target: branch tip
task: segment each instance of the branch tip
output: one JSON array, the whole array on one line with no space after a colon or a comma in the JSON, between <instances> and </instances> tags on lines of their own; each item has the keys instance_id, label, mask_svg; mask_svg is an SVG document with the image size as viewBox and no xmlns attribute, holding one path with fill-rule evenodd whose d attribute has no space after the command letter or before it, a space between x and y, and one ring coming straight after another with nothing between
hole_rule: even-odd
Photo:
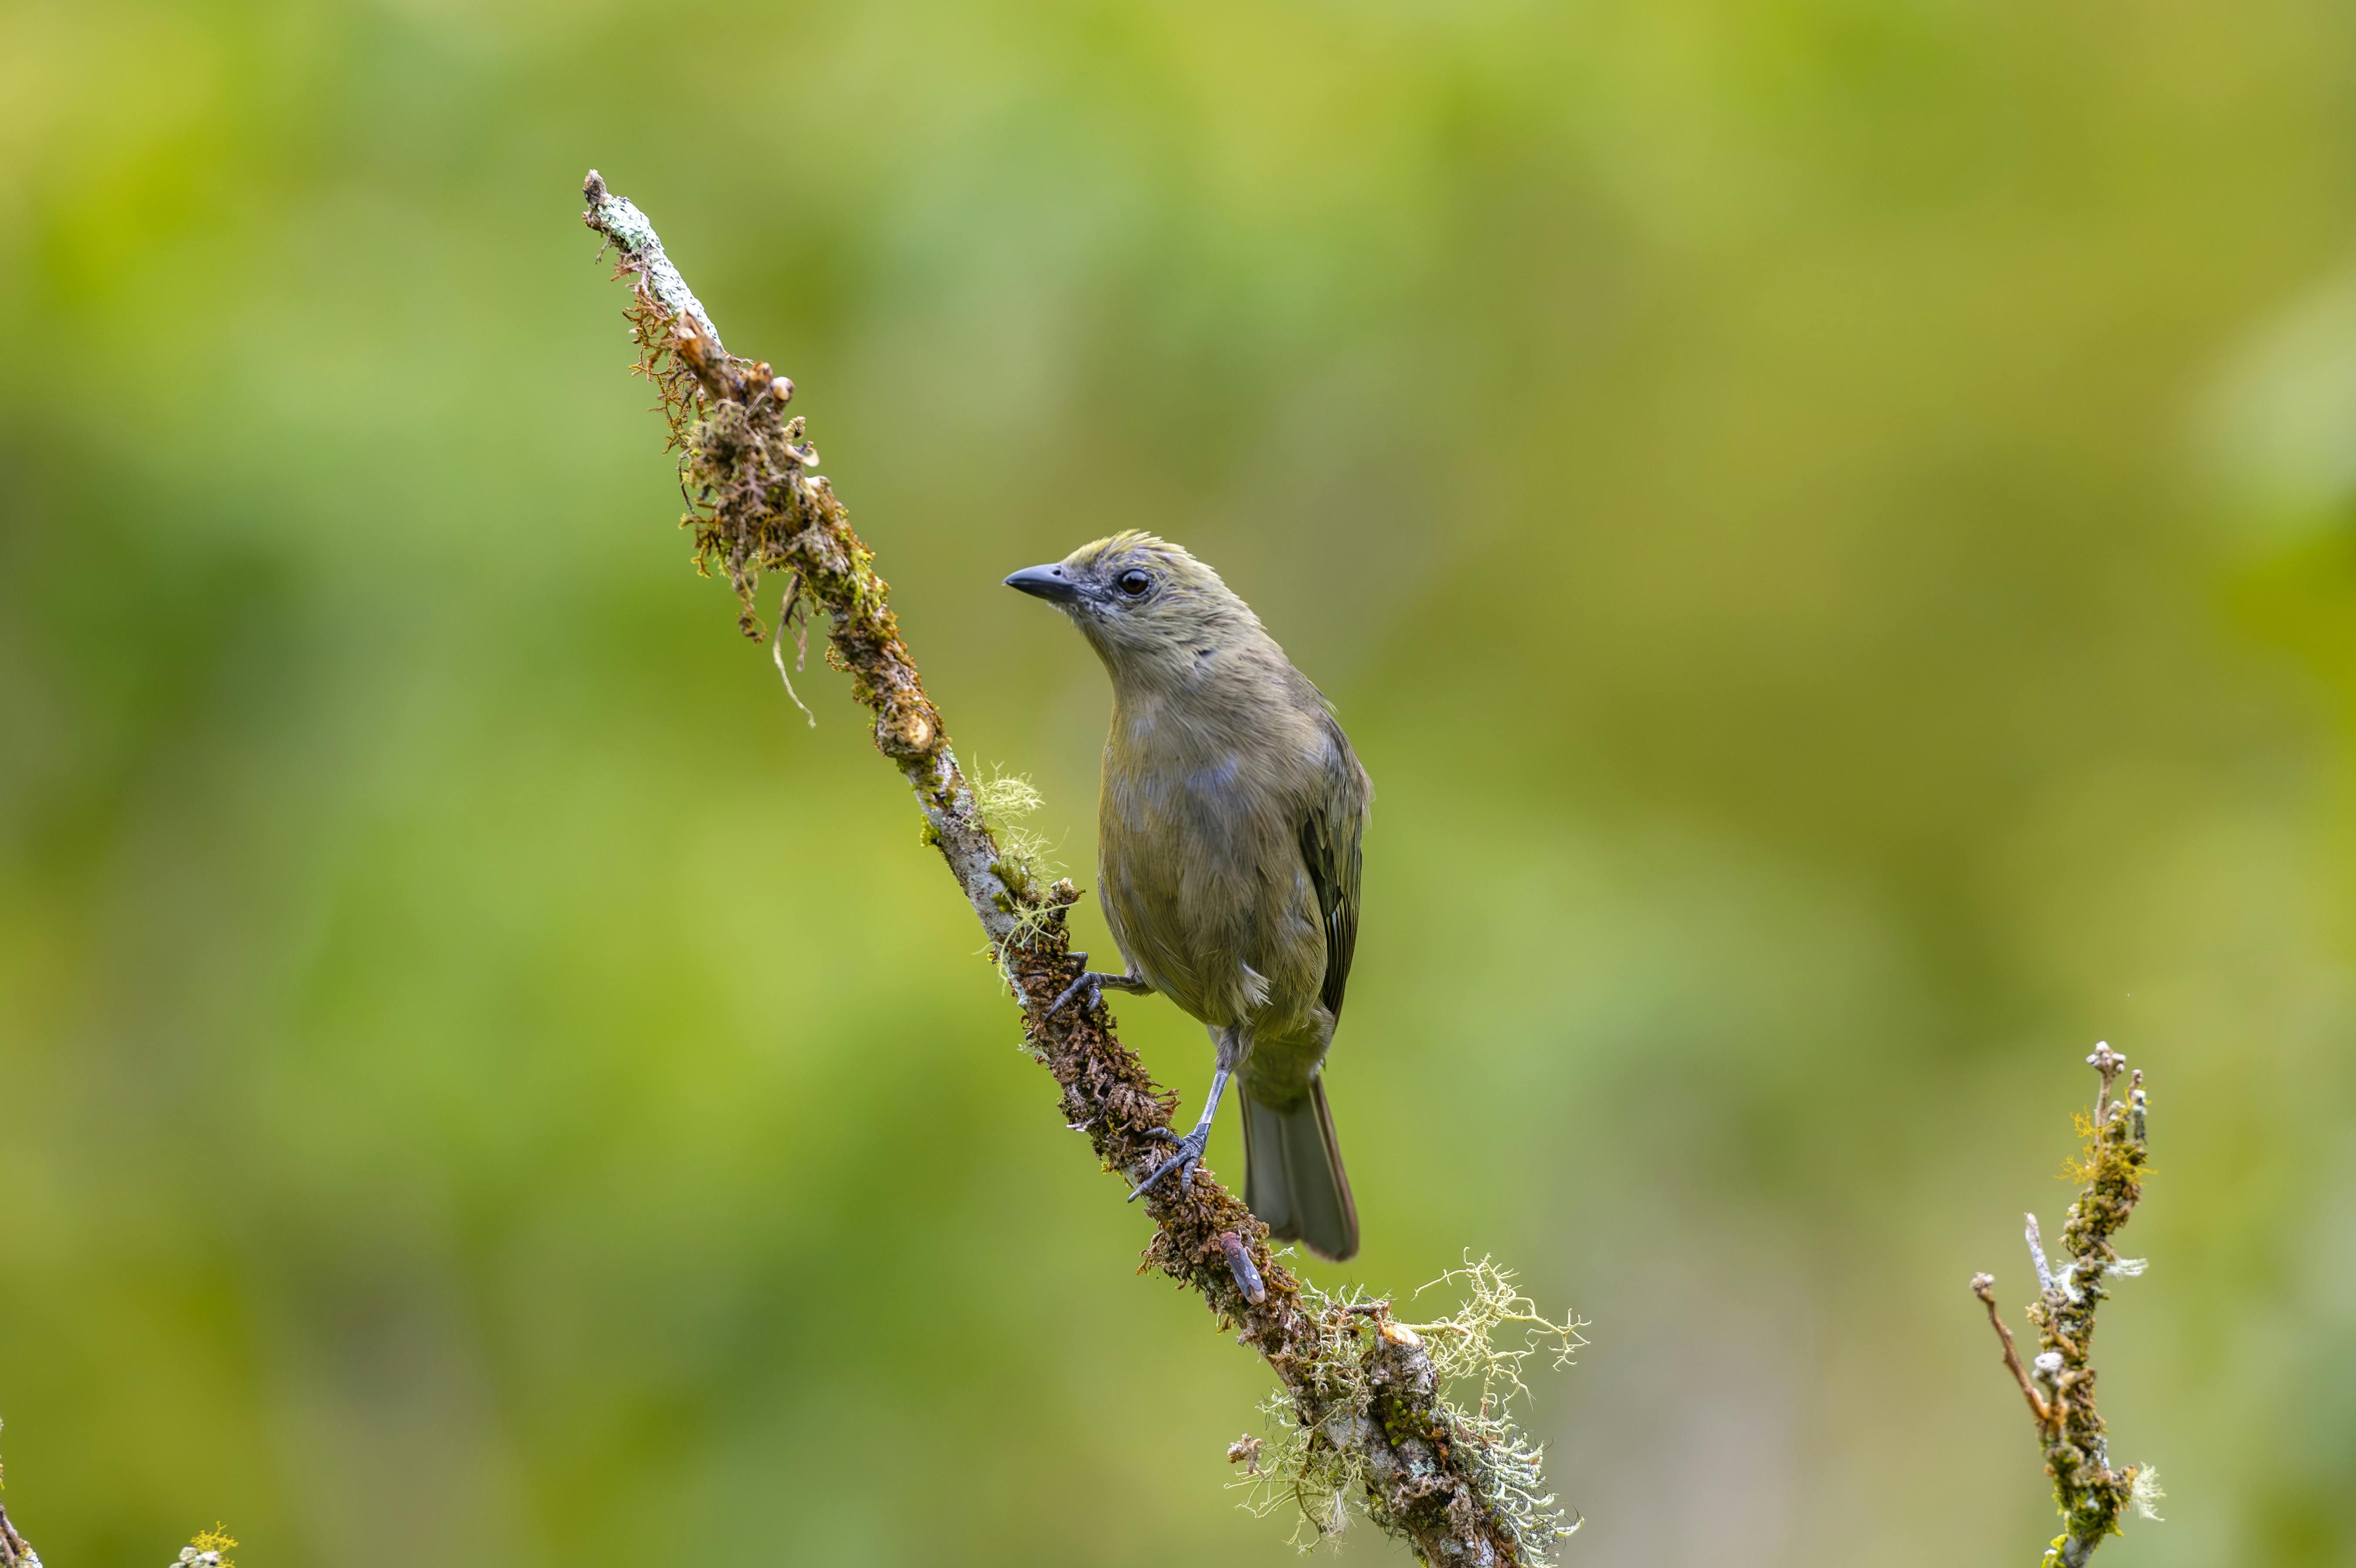
<instances>
[{"instance_id":1,"label":"branch tip","mask_svg":"<svg viewBox=\"0 0 2356 1568\"><path fill-rule=\"evenodd\" d=\"M2040 1290L2047 1293L2054 1292L2057 1288L2055 1277L2042 1246L2039 1222L2033 1211L2025 1215L2025 1238L2040 1283Z\"/></svg>"},{"instance_id":2,"label":"branch tip","mask_svg":"<svg viewBox=\"0 0 2356 1568\"><path fill-rule=\"evenodd\" d=\"M2014 1376L2038 1424L2042 1428L2051 1421L2051 1412L2021 1366L2011 1332L2003 1320L1994 1292L1994 1276L1986 1273L1975 1275L1971 1283L1972 1292L1985 1305L1992 1328L1999 1338L2004 1363Z\"/></svg>"}]
</instances>

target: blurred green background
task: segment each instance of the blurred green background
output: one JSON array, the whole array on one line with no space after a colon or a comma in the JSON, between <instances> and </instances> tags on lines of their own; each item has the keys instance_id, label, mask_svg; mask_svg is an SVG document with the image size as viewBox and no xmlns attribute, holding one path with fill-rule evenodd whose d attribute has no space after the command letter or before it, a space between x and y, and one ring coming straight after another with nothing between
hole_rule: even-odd
<instances>
[{"instance_id":1,"label":"blurred green background","mask_svg":"<svg viewBox=\"0 0 2356 1568\"><path fill-rule=\"evenodd\" d=\"M1533 1409L1588 1564L2028 1564L2055 1527L2029 1431L1965 1280L1987 1266L2013 1310L2029 1297L2020 1211L2056 1222L2096 1038L2152 1073L2158 1173L2098 1356L2118 1456L2160 1465L2170 1519L2104 1551L2126 1564L2356 1564L2356 16L2312 0L1163 0L154 5L10 0L0 20L0 1403L12 1513L55 1568L156 1563L218 1518L251 1568L650 1563L1278 1563L1288 1527L1237 1512L1223 1456L1269 1380L1166 1284L1130 1274L1146 1224L1066 1130L908 800L823 668L808 731L672 528L679 496L576 191L591 165L649 212L735 347L787 369L968 761L1033 773L1061 858L1087 885L1106 687L1077 637L998 578L1124 525L1161 530L1215 562L1338 704L1379 786L1360 959L1331 1081L1368 1244L1319 1281L1402 1290L1487 1251L1594 1326L1580 1369L1539 1378ZM1195 1105L1208 1049L1166 1002L1119 999L1130 1037ZM1366 1531L1349 1561L1406 1560Z\"/></svg>"}]
</instances>

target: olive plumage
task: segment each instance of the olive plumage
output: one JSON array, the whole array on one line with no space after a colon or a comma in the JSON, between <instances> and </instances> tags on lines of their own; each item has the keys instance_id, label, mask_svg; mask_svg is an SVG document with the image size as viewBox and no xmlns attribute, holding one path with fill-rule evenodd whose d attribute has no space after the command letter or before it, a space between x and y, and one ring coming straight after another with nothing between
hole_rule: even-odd
<instances>
[{"instance_id":1,"label":"olive plumage","mask_svg":"<svg viewBox=\"0 0 2356 1568\"><path fill-rule=\"evenodd\" d=\"M1056 1005L1103 987L1163 994L1207 1028L1216 1046L1214 1083L1199 1123L1140 1191L1173 1171L1188 1181L1229 1076L1243 1089L1247 1203L1278 1238L1298 1238L1321 1255L1344 1260L1357 1251L1358 1224L1321 1075L1343 1000L1356 933L1361 843L1373 793L1366 775L1329 705L1214 571L1179 547L1133 530L1086 545L1058 563L1014 572L1006 584L1056 603L1078 627L1109 671L1114 699L1099 802L1099 898L1128 970L1087 975Z\"/></svg>"}]
</instances>

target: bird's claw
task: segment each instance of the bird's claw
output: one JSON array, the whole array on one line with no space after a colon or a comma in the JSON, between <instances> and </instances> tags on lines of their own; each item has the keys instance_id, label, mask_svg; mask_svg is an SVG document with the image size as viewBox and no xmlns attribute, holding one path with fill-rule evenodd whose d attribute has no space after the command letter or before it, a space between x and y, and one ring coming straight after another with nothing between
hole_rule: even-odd
<instances>
[{"instance_id":1,"label":"bird's claw","mask_svg":"<svg viewBox=\"0 0 2356 1568\"><path fill-rule=\"evenodd\" d=\"M1151 990L1151 987L1133 973L1118 973L1086 969L1087 953L1075 953L1070 955L1083 965L1082 973L1048 1006L1042 1016L1043 1020L1051 1019L1076 997L1085 993L1087 998L1086 1011L1094 1009L1100 1003L1103 989L1108 987L1122 991L1143 994Z\"/></svg>"},{"instance_id":2,"label":"bird's claw","mask_svg":"<svg viewBox=\"0 0 2356 1568\"><path fill-rule=\"evenodd\" d=\"M1085 971L1066 988L1045 1010L1043 1019L1052 1019L1077 996L1085 992L1087 997L1087 1002L1082 1012L1092 1011L1101 999L1102 976L1096 972Z\"/></svg>"},{"instance_id":3,"label":"bird's claw","mask_svg":"<svg viewBox=\"0 0 2356 1568\"><path fill-rule=\"evenodd\" d=\"M1129 1200L1133 1201L1152 1188L1174 1168L1179 1171L1179 1184L1182 1193L1190 1193L1193 1170L1203 1157L1207 1143L1207 1128L1199 1126L1183 1138L1165 1128L1148 1129L1145 1136L1155 1140L1174 1143L1178 1149L1141 1181L1130 1193Z\"/></svg>"}]
</instances>

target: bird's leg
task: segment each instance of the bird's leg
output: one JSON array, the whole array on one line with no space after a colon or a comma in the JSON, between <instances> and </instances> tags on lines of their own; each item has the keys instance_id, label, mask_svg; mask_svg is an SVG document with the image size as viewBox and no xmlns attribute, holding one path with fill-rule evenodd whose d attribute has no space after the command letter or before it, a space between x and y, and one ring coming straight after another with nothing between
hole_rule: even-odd
<instances>
[{"instance_id":1,"label":"bird's leg","mask_svg":"<svg viewBox=\"0 0 2356 1568\"><path fill-rule=\"evenodd\" d=\"M1087 997L1082 1012L1092 1011L1100 1001L1102 988L1108 987L1133 994L1150 994L1152 988L1150 983L1133 972L1120 973L1085 971L1050 1004L1042 1019L1051 1019L1084 991ZM1076 952L1074 956L1085 965L1087 955Z\"/></svg>"},{"instance_id":2,"label":"bird's leg","mask_svg":"<svg viewBox=\"0 0 2356 1568\"><path fill-rule=\"evenodd\" d=\"M1178 1169L1181 1192L1191 1191L1192 1170L1203 1157L1220 1100L1232 1071L1225 1065L1215 1069L1213 1083L1204 1111L1194 1128L1183 1137L1170 1132L1166 1127L1148 1129L1146 1136L1178 1145L1176 1151L1135 1188L1129 1199L1132 1201L1151 1188L1173 1169Z\"/></svg>"}]
</instances>

